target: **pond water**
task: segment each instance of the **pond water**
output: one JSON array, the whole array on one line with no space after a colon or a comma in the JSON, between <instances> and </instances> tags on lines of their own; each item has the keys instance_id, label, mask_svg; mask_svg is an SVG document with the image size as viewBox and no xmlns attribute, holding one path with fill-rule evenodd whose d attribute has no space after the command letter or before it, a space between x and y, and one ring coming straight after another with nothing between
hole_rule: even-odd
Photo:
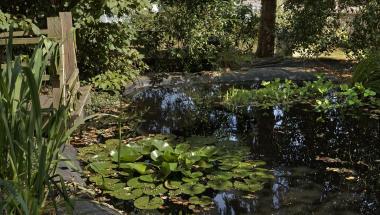
<instances>
[{"instance_id":1,"label":"pond water","mask_svg":"<svg viewBox=\"0 0 380 215\"><path fill-rule=\"evenodd\" d=\"M214 136L220 140L238 144L245 144L250 146L252 158L266 161L269 169L273 170L275 177L273 182L266 184L265 189L257 193L255 198L247 199L234 191L214 193L214 209L204 213L217 214L351 214L380 214L380 119L373 119L363 114L349 114L336 111L331 111L325 114L317 113L302 105L286 109L280 106L276 106L269 110L260 110L250 106L237 114L220 105L222 100L221 96L227 89L237 86L227 85L201 85L183 87L151 87L143 90L133 96L133 110L141 114L142 120L138 129L141 134L153 133L172 134L186 137L194 135ZM168 213L179 213L182 209L172 207ZM255 88L258 84L246 84L238 87Z\"/></svg>"}]
</instances>

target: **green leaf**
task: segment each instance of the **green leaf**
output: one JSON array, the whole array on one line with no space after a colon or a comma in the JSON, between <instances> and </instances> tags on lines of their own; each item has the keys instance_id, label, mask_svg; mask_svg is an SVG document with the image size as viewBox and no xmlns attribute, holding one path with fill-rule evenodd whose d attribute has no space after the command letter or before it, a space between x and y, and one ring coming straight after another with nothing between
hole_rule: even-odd
<instances>
[{"instance_id":1,"label":"green leaf","mask_svg":"<svg viewBox=\"0 0 380 215\"><path fill-rule=\"evenodd\" d=\"M111 175L116 173L116 171L112 169L117 167L115 166L117 165L110 163L112 162L105 161L102 161L98 162L94 162L89 164L90 168L97 173L102 174L100 175L106 176Z\"/></svg>"},{"instance_id":2,"label":"green leaf","mask_svg":"<svg viewBox=\"0 0 380 215\"><path fill-rule=\"evenodd\" d=\"M197 195L203 193L206 189L207 188L203 185L201 184L197 184L185 183L187 184L183 184L181 189L184 194L193 195Z\"/></svg>"},{"instance_id":3,"label":"green leaf","mask_svg":"<svg viewBox=\"0 0 380 215\"><path fill-rule=\"evenodd\" d=\"M191 147L189 144L182 143L184 144L178 144L176 147L174 152L178 154L182 154L183 153L188 152Z\"/></svg>"},{"instance_id":4,"label":"green leaf","mask_svg":"<svg viewBox=\"0 0 380 215\"><path fill-rule=\"evenodd\" d=\"M152 183L156 180L155 179L154 175L150 175L152 174L148 175L143 175L139 177L140 180L146 182Z\"/></svg>"},{"instance_id":5,"label":"green leaf","mask_svg":"<svg viewBox=\"0 0 380 215\"><path fill-rule=\"evenodd\" d=\"M161 140L153 139L152 141L152 145L156 147L159 151L163 152L169 150L169 151L173 151L173 149L170 145L170 144L165 141Z\"/></svg>"},{"instance_id":6,"label":"green leaf","mask_svg":"<svg viewBox=\"0 0 380 215\"><path fill-rule=\"evenodd\" d=\"M230 190L233 188L233 185L231 181L219 179L215 179L217 180L212 180L208 181L208 183L207 185L211 188L215 190L225 191Z\"/></svg>"},{"instance_id":7,"label":"green leaf","mask_svg":"<svg viewBox=\"0 0 380 215\"><path fill-rule=\"evenodd\" d=\"M196 196L194 196L189 198L189 203L191 204L204 206L212 204L213 202L212 198L211 198L207 196L203 196L200 198Z\"/></svg>"},{"instance_id":8,"label":"green leaf","mask_svg":"<svg viewBox=\"0 0 380 215\"><path fill-rule=\"evenodd\" d=\"M123 146L120 151L120 162L134 162L142 158L143 156L138 152L134 149L129 147ZM112 161L117 162L118 162L118 154L117 150L112 150L110 154L112 158Z\"/></svg>"},{"instance_id":9,"label":"green leaf","mask_svg":"<svg viewBox=\"0 0 380 215\"><path fill-rule=\"evenodd\" d=\"M141 174L147 174L148 167L147 164L139 162L135 162L137 163L124 163L120 164L120 168L125 169L125 168L127 169L131 169L136 171Z\"/></svg>"},{"instance_id":10,"label":"green leaf","mask_svg":"<svg viewBox=\"0 0 380 215\"><path fill-rule=\"evenodd\" d=\"M157 161L158 161L159 157L161 157L163 155L161 151L157 150L155 150L150 153L152 160Z\"/></svg>"},{"instance_id":11,"label":"green leaf","mask_svg":"<svg viewBox=\"0 0 380 215\"><path fill-rule=\"evenodd\" d=\"M172 181L166 180L164 184L167 189L171 190L175 190L180 188L182 184L182 182L180 181Z\"/></svg>"},{"instance_id":12,"label":"green leaf","mask_svg":"<svg viewBox=\"0 0 380 215\"><path fill-rule=\"evenodd\" d=\"M129 187L136 188L140 189L148 186L152 186L154 184L149 183L145 183L138 179L140 178L138 177L134 178L133 178L129 180L128 180L127 184Z\"/></svg>"},{"instance_id":13,"label":"green leaf","mask_svg":"<svg viewBox=\"0 0 380 215\"><path fill-rule=\"evenodd\" d=\"M136 189L132 190L131 188L122 188L124 189L113 190L115 191L108 192L108 194L115 198L122 200L128 201L129 200L133 200L138 198L143 195L143 190L141 189Z\"/></svg>"},{"instance_id":14,"label":"green leaf","mask_svg":"<svg viewBox=\"0 0 380 215\"><path fill-rule=\"evenodd\" d=\"M164 203L164 201L160 198L159 197L149 198L149 196L144 196L139 198L134 201L134 206L137 208L145 210L151 210L160 208Z\"/></svg>"},{"instance_id":15,"label":"green leaf","mask_svg":"<svg viewBox=\"0 0 380 215\"><path fill-rule=\"evenodd\" d=\"M160 184L156 186L155 185L151 186L147 186L143 188L143 190L144 194L148 195L155 196L162 194L165 194L167 191L163 185L164 184Z\"/></svg>"}]
</instances>

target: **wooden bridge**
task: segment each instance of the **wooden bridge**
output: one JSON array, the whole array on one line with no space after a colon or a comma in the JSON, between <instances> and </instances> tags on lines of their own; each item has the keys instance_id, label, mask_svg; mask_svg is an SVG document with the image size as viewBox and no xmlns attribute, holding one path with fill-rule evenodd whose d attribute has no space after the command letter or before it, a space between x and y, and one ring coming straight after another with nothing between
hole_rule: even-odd
<instances>
[{"instance_id":1,"label":"wooden bridge","mask_svg":"<svg viewBox=\"0 0 380 215\"><path fill-rule=\"evenodd\" d=\"M60 44L60 61L58 67L59 68L57 74L44 74L43 81L51 86L50 90L46 93L41 93L40 98L42 107L46 109L51 108L57 108L60 104L60 102L71 106L73 112L70 114L74 119L83 116L85 103L89 103L91 87L87 86L81 87L79 80L79 71L77 66L76 53L75 35L72 22L72 16L70 12L61 12L58 17L51 17L47 18L47 29L42 29L40 34L44 35ZM25 31L17 31L13 33L13 45L23 46L28 45L34 45L39 43L41 37L34 35L25 35ZM9 33L0 33L0 46L4 46L8 44ZM69 96L74 96L72 104L67 104Z\"/></svg>"}]
</instances>

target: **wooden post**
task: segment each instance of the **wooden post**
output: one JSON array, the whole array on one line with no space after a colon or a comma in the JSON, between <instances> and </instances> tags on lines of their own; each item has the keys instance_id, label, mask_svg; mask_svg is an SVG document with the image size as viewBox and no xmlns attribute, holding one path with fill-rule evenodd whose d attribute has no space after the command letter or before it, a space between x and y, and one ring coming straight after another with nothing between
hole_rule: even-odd
<instances>
[{"instance_id":1,"label":"wooden post","mask_svg":"<svg viewBox=\"0 0 380 215\"><path fill-rule=\"evenodd\" d=\"M64 77L64 69L62 65L62 63L60 63L58 67L58 69L57 74L52 74L51 79L53 91L53 106L54 108L58 108L60 104L61 100L62 97L63 99L65 95L64 82L65 78ZM48 19L47 17L48 33L48 37L58 38L58 42L62 37L62 35L61 20L57 17L49 17ZM61 59L63 53L62 49L62 45L61 44L60 51L60 57Z\"/></svg>"}]
</instances>

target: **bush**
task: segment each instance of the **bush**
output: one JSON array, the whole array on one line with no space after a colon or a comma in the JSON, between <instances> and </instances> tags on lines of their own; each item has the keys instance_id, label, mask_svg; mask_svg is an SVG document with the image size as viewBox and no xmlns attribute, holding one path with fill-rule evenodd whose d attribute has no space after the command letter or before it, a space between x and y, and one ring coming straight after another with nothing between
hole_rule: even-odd
<instances>
[{"instance_id":1,"label":"bush","mask_svg":"<svg viewBox=\"0 0 380 215\"><path fill-rule=\"evenodd\" d=\"M353 77L353 81L362 83L364 86L373 90L378 94L376 95L380 95L380 51L375 51L366 58L361 61L354 69Z\"/></svg>"}]
</instances>

